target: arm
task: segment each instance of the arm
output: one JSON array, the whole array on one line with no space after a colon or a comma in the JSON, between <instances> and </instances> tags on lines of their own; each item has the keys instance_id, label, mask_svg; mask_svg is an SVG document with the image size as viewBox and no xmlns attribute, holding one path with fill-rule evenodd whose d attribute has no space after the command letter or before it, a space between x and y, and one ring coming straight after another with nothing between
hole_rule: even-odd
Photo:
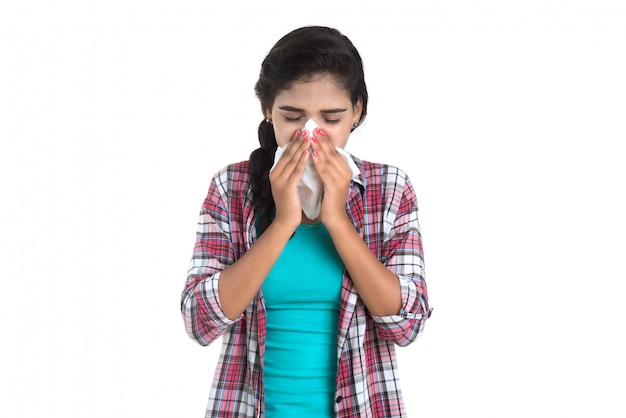
<instances>
[{"instance_id":1,"label":"arm","mask_svg":"<svg viewBox=\"0 0 626 418\"><path fill-rule=\"evenodd\" d=\"M426 320L430 317L432 310L429 306L427 289L424 277L424 260L421 234L418 219L418 211L417 200L409 180L405 175L405 181L397 206L397 210L391 210L387 215L391 222L391 229L388 234L390 238L385 242L383 251L386 268L397 276L400 286L400 292L402 301L400 311L393 315L381 316L372 316L379 328L379 336L402 346L407 345L416 340L423 330Z\"/></svg>"},{"instance_id":2,"label":"arm","mask_svg":"<svg viewBox=\"0 0 626 418\"><path fill-rule=\"evenodd\" d=\"M242 317L244 311L257 293L269 271L291 234L277 223L273 223L246 253L237 260L230 231L229 215L224 202L223 194L214 179L201 210L195 246L185 287L182 295L181 310L188 335L202 345L208 345L217 339Z\"/></svg>"},{"instance_id":3,"label":"arm","mask_svg":"<svg viewBox=\"0 0 626 418\"><path fill-rule=\"evenodd\" d=\"M345 201L352 173L331 144L326 138L318 136L311 147L314 151L314 162L324 183L321 218L327 228L360 296L379 328L379 336L400 345L407 345L418 337L426 320L430 315L423 271L423 255L421 237L417 216L417 200L409 180L404 173L398 171L396 178L397 182L391 186L385 213L381 214L384 224L389 225L389 231L385 231L385 239L382 257L384 264L376 258L354 229L345 212Z\"/></svg>"},{"instance_id":4,"label":"arm","mask_svg":"<svg viewBox=\"0 0 626 418\"><path fill-rule=\"evenodd\" d=\"M345 265L359 295L372 315L382 316L397 314L401 308L400 284L396 275L386 268L373 254L359 235L346 215L345 220L327 227L337 251Z\"/></svg>"},{"instance_id":5,"label":"arm","mask_svg":"<svg viewBox=\"0 0 626 418\"><path fill-rule=\"evenodd\" d=\"M227 194L223 184L228 184L228 171L221 172L223 179L218 176L219 183L214 178L201 211L195 247L181 303L181 309L187 333L200 344L207 345L219 337L238 320L257 293L270 270L301 219L301 205L297 190L297 184L306 163L308 143L301 136L299 141L293 140L270 175L272 190L276 204L276 218L264 233L242 257L236 259L231 236L230 218L226 204Z\"/></svg>"},{"instance_id":6,"label":"arm","mask_svg":"<svg viewBox=\"0 0 626 418\"><path fill-rule=\"evenodd\" d=\"M230 234L230 226L228 220L228 212L215 178L211 184L200 213L194 248L186 281L181 300L181 311L188 335L202 345L208 345L219 337L235 322L228 319L224 314L220 305L217 286L221 272L234 262L235 253Z\"/></svg>"},{"instance_id":7,"label":"arm","mask_svg":"<svg viewBox=\"0 0 626 418\"><path fill-rule=\"evenodd\" d=\"M218 290L222 308L226 317L233 319L240 317L250 302L257 294L266 278L294 231L279 223L273 222L249 250L239 260L224 271L218 284Z\"/></svg>"},{"instance_id":8,"label":"arm","mask_svg":"<svg viewBox=\"0 0 626 418\"><path fill-rule=\"evenodd\" d=\"M384 217L389 219L390 230L385 234L386 238L382 251L383 264L370 251L361 239L361 242L374 261L365 262L365 256L351 268L347 266L356 289L377 325L379 337L403 346L408 345L417 339L423 330L426 320L430 317L431 311L428 302L426 283L424 279L424 267L421 235L417 215L418 211L417 202L410 183L407 178L403 187L395 196L401 196L399 200L394 199ZM344 238L338 238L337 245L343 245ZM348 263L351 256L343 260ZM345 250L350 253L350 246ZM351 226L353 233L357 233Z\"/></svg>"},{"instance_id":9,"label":"arm","mask_svg":"<svg viewBox=\"0 0 626 418\"><path fill-rule=\"evenodd\" d=\"M218 288L222 307L226 316L232 319L238 318L244 311L252 299L258 292L270 271L302 219L302 208L297 186L305 167L308 156L309 141L307 136L300 136L300 131L296 131L285 151L273 169L269 172L269 177L276 208L276 216L270 225L246 253L232 265L222 273Z\"/></svg>"}]
</instances>

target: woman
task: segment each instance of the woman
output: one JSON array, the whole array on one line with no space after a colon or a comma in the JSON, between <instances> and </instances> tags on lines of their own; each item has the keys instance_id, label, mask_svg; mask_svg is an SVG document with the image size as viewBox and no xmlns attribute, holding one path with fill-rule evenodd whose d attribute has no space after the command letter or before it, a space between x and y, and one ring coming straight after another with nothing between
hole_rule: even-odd
<instances>
[{"instance_id":1,"label":"woman","mask_svg":"<svg viewBox=\"0 0 626 418\"><path fill-rule=\"evenodd\" d=\"M402 417L405 413L397 373L394 345L406 346L417 338L430 314L423 270L423 257L415 195L408 177L396 167L358 160L343 151L351 132L365 119L368 99L361 58L350 40L334 29L322 27L303 27L282 37L265 58L255 90L265 117L259 128L260 147L251 154L250 160L230 165L215 175L201 210L197 238L181 306L188 334L201 345L208 345L223 335L223 344L210 395L206 417ZM306 216L298 186L306 170L324 184L318 214ZM319 126L310 132L302 127L309 118Z\"/></svg>"}]
</instances>

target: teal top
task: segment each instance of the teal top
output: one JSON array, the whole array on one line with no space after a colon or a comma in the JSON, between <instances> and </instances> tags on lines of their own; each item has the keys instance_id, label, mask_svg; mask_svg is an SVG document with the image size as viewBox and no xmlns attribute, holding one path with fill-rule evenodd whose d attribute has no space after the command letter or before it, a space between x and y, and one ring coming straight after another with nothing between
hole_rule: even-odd
<instances>
[{"instance_id":1,"label":"teal top","mask_svg":"<svg viewBox=\"0 0 626 418\"><path fill-rule=\"evenodd\" d=\"M320 223L300 225L288 243L264 282L262 289L266 311L266 344L264 360L264 374L265 410L267 418L280 417L334 417L334 403L336 387L338 326L341 288L344 266L325 227Z\"/></svg>"}]
</instances>

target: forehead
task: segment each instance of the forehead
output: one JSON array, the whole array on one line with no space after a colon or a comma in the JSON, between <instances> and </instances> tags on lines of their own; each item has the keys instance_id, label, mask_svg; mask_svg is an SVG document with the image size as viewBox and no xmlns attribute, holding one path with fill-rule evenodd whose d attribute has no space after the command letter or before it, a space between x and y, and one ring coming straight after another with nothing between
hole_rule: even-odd
<instances>
[{"instance_id":1,"label":"forehead","mask_svg":"<svg viewBox=\"0 0 626 418\"><path fill-rule=\"evenodd\" d=\"M350 102L350 94L338 84L334 77L327 75L320 75L306 80L294 82L288 89L280 91L275 100L275 105L279 106L287 104L293 105L297 102L304 104L308 103L313 104L320 104L341 103L345 105L346 102Z\"/></svg>"}]
</instances>

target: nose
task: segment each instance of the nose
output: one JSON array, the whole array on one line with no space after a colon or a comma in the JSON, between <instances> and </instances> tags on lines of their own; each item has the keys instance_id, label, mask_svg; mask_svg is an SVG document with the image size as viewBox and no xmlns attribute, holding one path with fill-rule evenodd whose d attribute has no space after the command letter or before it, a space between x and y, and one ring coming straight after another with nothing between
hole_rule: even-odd
<instances>
[{"instance_id":1,"label":"nose","mask_svg":"<svg viewBox=\"0 0 626 418\"><path fill-rule=\"evenodd\" d=\"M307 120L304 126L304 130L305 128L310 134L313 133L314 129L316 129L318 126L313 119L308 119L310 120Z\"/></svg>"}]
</instances>

